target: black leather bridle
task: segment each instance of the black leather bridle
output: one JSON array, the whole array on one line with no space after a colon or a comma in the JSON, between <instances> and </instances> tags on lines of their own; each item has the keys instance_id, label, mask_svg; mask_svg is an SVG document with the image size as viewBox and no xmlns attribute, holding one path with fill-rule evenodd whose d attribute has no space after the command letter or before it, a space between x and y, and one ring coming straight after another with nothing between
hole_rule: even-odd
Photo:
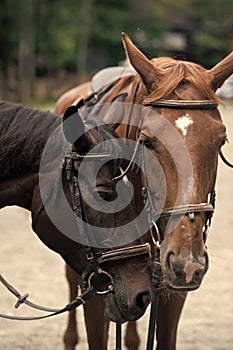
<instances>
[{"instance_id":1,"label":"black leather bridle","mask_svg":"<svg viewBox=\"0 0 233 350\"><path fill-rule=\"evenodd\" d=\"M28 300L28 294L21 295L13 286L8 283L4 277L0 274L0 280L7 289L16 296L17 302L15 307L18 308L21 304L25 304L31 307L42 311L49 312L47 315L31 317L5 315L0 313L0 317L8 319L21 320L36 320L51 317L73 309L85 303L94 293L103 294L110 292L114 292L113 278L108 272L102 269L101 264L106 262L120 260L141 255L146 255L150 256L151 251L149 242L136 245L128 246L107 251L90 246L85 246L86 256L88 263L86 268L81 276L79 285L82 292L80 296L79 296L61 309L54 309L41 306L34 303ZM77 228L83 234L84 227L82 225L83 220L86 220L82 204L82 199L78 180L75 174L74 167L75 162L80 162L85 159L91 160L96 159L112 159L111 155L107 153L100 153L80 154L72 150L72 145L68 150L63 162L63 169L65 172L70 191L72 207L75 217L81 219L81 220L77 220ZM55 181L45 197L45 199L40 205L33 215L33 227L35 227L37 221L46 203L51 199L58 187L59 176L57 176ZM87 233L92 236L89 238L89 242L94 242L95 240L92 230Z\"/></svg>"},{"instance_id":2,"label":"black leather bridle","mask_svg":"<svg viewBox=\"0 0 233 350\"><path fill-rule=\"evenodd\" d=\"M81 278L80 286L82 290L84 289L95 281L96 285L94 286L97 293L104 294L110 291L113 291L113 285L111 276L100 268L100 264L111 261L119 260L145 254L150 255L150 247L149 243L141 244L114 249L108 251L104 251L100 248L89 246L85 247L87 259L89 263L82 275ZM74 171L74 162L77 161L99 159L112 159L111 155L106 153L97 154L93 153L85 154L79 154L70 148L66 155L64 162L64 167L66 174L72 200L72 206L75 217L79 218L78 225L78 230L83 232L80 234L84 234L84 227L82 225L83 221L86 221L85 214L82 204L81 192L79 187L79 183ZM102 280L104 274L105 280L110 279L107 283L107 288L105 288L106 281L105 281L104 286L98 286L98 277ZM89 242L95 242L95 238L93 233L90 229L89 232L85 232L85 234L92 235L89 238Z\"/></svg>"}]
</instances>

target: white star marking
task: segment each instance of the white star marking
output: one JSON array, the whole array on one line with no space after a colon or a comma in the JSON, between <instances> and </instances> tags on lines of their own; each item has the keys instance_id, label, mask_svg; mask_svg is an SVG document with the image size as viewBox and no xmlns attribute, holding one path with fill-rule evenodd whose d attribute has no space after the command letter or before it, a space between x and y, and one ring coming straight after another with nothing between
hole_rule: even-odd
<instances>
[{"instance_id":1,"label":"white star marking","mask_svg":"<svg viewBox=\"0 0 233 350\"><path fill-rule=\"evenodd\" d=\"M179 128L182 132L185 137L187 134L188 129L191 124L193 124L193 120L192 119L187 112L185 115L178 118L175 122L177 128Z\"/></svg>"}]
</instances>

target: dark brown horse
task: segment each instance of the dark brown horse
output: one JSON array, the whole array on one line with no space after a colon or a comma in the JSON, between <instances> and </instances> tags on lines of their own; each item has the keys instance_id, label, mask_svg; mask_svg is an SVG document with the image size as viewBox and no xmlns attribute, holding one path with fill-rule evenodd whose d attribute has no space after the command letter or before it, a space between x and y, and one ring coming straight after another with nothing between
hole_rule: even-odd
<instances>
[{"instance_id":1,"label":"dark brown horse","mask_svg":"<svg viewBox=\"0 0 233 350\"><path fill-rule=\"evenodd\" d=\"M70 268L82 277L82 286L85 290L87 282L100 292L105 292L105 312L109 319L119 323L139 318L145 311L151 300L151 278L149 246L141 236L143 232L138 232L138 225L133 222L136 216L127 183L115 179L120 173L120 169L124 167L122 141L117 139L112 131L101 123L89 121L84 124L76 109L70 107L63 118L50 112L41 111L8 102L0 102L0 206L17 205L31 211L33 229L46 246L61 255ZM117 201L122 204L121 209L113 207Z\"/></svg>"},{"instance_id":2,"label":"dark brown horse","mask_svg":"<svg viewBox=\"0 0 233 350\"><path fill-rule=\"evenodd\" d=\"M226 130L217 107L219 100L215 92L233 72L233 52L210 70L205 69L199 65L191 62L175 60L165 57L149 60L141 51L136 48L127 35L123 34L124 46L131 65L135 69L135 73L120 74L118 69L115 79L102 76L108 82L107 86L99 91L95 91L94 98L100 102L109 102L120 94L127 94L126 102L132 107L127 108L123 118L114 121L120 123L117 132L121 137L139 141L153 154L159 163L148 160L146 153L143 158L151 205L151 222L156 223L157 238L161 242L160 257L163 276L163 289L160 294L157 322L157 350L174 350L176 346L176 336L178 323L186 296L186 292L199 287L208 268L208 256L206 248L206 241L207 231L214 208L214 191L219 153L226 140ZM81 97L91 100L92 83L86 83L67 92L56 102L56 113L62 113L66 107ZM138 349L138 336L136 332L135 324L131 323L126 336L127 347L132 350ZM145 174L138 188L139 194L145 183ZM90 317L89 310L85 314Z\"/></svg>"}]
</instances>

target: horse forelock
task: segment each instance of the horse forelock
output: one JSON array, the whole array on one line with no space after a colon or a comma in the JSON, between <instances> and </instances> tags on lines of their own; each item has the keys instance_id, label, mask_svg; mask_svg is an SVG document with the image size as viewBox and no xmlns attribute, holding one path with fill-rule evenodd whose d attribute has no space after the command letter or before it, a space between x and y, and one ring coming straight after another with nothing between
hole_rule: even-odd
<instances>
[{"instance_id":1,"label":"horse forelock","mask_svg":"<svg viewBox=\"0 0 233 350\"><path fill-rule=\"evenodd\" d=\"M174 94L180 99L185 99L185 84L189 83L192 88L193 94L193 99L204 99L213 100L217 102L221 102L219 98L211 88L209 78L206 69L199 65L195 63L187 61L183 61L174 59L167 57L162 57L158 58L155 58L151 60L155 68L155 81L153 87L155 87L151 90L147 99L148 102L156 101L160 99L168 98L169 94ZM159 72L156 76L156 71Z\"/></svg>"}]
</instances>

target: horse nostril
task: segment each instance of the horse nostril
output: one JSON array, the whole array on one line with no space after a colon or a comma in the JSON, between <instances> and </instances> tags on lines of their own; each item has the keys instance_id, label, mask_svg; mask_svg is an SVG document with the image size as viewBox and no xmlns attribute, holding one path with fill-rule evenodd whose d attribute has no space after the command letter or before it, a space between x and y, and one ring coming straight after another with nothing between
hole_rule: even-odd
<instances>
[{"instance_id":1,"label":"horse nostril","mask_svg":"<svg viewBox=\"0 0 233 350\"><path fill-rule=\"evenodd\" d=\"M202 275L203 277L204 271L203 269L198 269L200 270L196 270L193 275L193 279L198 278L200 278Z\"/></svg>"},{"instance_id":2,"label":"horse nostril","mask_svg":"<svg viewBox=\"0 0 233 350\"><path fill-rule=\"evenodd\" d=\"M167 269L174 274L175 274L176 278L183 278L185 275L183 269L184 266L181 260L171 251L167 255L166 261Z\"/></svg>"},{"instance_id":3,"label":"horse nostril","mask_svg":"<svg viewBox=\"0 0 233 350\"><path fill-rule=\"evenodd\" d=\"M194 257L190 255L186 257L174 253L171 251L167 253L165 264L165 270L167 278L170 281L169 284L182 286L190 284L194 285L200 285L203 278L208 269L208 254L205 252L197 257Z\"/></svg>"},{"instance_id":4,"label":"horse nostril","mask_svg":"<svg viewBox=\"0 0 233 350\"><path fill-rule=\"evenodd\" d=\"M149 290L144 290L139 292L138 292L134 299L135 301L135 305L136 305L141 309L145 308L151 301L151 294Z\"/></svg>"}]
</instances>

